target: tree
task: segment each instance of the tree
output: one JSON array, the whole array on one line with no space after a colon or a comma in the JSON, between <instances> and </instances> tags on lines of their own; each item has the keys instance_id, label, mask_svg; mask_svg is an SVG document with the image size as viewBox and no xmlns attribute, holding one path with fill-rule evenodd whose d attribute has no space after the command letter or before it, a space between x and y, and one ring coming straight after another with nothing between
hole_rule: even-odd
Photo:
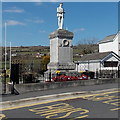
<instances>
[{"instance_id":1,"label":"tree","mask_svg":"<svg viewBox=\"0 0 120 120\"><path fill-rule=\"evenodd\" d=\"M47 70L47 65L50 61L50 56L43 56L42 59L42 70L45 71Z\"/></svg>"},{"instance_id":2,"label":"tree","mask_svg":"<svg viewBox=\"0 0 120 120\"><path fill-rule=\"evenodd\" d=\"M99 40L95 38L90 38L88 39L84 38L83 40L82 38L79 42L77 46L79 50L80 48L81 54L84 54L82 55L87 54L98 52L98 45L95 43Z\"/></svg>"}]
</instances>

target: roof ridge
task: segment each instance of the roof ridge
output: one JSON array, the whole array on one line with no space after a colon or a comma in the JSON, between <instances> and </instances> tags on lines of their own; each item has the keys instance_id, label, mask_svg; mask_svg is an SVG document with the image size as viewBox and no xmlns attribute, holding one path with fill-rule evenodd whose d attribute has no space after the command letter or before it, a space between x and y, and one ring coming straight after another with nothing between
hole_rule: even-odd
<instances>
[{"instance_id":1,"label":"roof ridge","mask_svg":"<svg viewBox=\"0 0 120 120\"><path fill-rule=\"evenodd\" d=\"M107 36L105 37L114 36L118 34L114 34L110 35Z\"/></svg>"},{"instance_id":2,"label":"roof ridge","mask_svg":"<svg viewBox=\"0 0 120 120\"><path fill-rule=\"evenodd\" d=\"M107 51L109 52L100 52L88 54L86 54L80 58L80 61L84 61L93 60L99 60L104 58L104 57L109 55L113 53L112 51Z\"/></svg>"}]
</instances>

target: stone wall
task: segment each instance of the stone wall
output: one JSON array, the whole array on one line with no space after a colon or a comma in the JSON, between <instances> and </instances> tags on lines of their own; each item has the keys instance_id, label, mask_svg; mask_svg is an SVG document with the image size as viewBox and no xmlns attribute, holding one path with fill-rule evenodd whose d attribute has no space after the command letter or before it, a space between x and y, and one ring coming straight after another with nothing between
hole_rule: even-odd
<instances>
[{"instance_id":1,"label":"stone wall","mask_svg":"<svg viewBox=\"0 0 120 120\"><path fill-rule=\"evenodd\" d=\"M22 84L16 84L15 87L19 92L19 93L23 93L32 91L43 90L55 89L60 88L64 88L72 86L76 87L74 86L81 86L96 85L102 84L113 83L118 83L120 81L120 77L119 79L115 79L111 78L113 79L100 79L84 80L74 81L58 82L53 82L49 83L51 82L45 83L38 83Z\"/></svg>"}]
</instances>

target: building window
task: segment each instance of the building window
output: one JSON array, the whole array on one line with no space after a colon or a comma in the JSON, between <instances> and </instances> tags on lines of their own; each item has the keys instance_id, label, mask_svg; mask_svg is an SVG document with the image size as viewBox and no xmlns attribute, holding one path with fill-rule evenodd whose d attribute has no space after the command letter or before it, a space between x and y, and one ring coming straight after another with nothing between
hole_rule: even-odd
<instances>
[{"instance_id":1,"label":"building window","mask_svg":"<svg viewBox=\"0 0 120 120\"><path fill-rule=\"evenodd\" d=\"M118 61L104 61L104 67L117 67L118 65Z\"/></svg>"}]
</instances>

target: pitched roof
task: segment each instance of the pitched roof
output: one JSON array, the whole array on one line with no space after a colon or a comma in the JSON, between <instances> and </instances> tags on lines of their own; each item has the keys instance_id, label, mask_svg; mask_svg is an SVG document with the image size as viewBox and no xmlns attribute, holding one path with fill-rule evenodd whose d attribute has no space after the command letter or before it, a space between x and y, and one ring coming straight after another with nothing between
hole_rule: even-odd
<instances>
[{"instance_id":1,"label":"pitched roof","mask_svg":"<svg viewBox=\"0 0 120 120\"><path fill-rule=\"evenodd\" d=\"M110 35L106 37L102 40L98 43L100 44L101 43L112 42L115 37L117 34L112 34L114 35Z\"/></svg>"},{"instance_id":2,"label":"pitched roof","mask_svg":"<svg viewBox=\"0 0 120 120\"><path fill-rule=\"evenodd\" d=\"M100 53L97 53L87 54L81 57L79 61L84 61L97 60L102 60L103 59L110 54L114 53L112 52L104 52Z\"/></svg>"}]
</instances>

